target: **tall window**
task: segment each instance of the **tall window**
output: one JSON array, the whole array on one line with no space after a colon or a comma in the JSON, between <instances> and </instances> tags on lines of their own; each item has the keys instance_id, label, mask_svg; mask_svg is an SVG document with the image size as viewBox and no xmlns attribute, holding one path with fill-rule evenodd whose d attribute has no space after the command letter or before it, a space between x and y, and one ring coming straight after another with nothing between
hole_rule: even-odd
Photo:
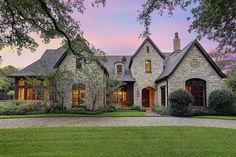
<instances>
[{"instance_id":1,"label":"tall window","mask_svg":"<svg viewBox=\"0 0 236 157\"><path fill-rule=\"evenodd\" d=\"M25 91L24 87L25 85L25 81L22 79L18 81L18 100L24 100Z\"/></svg>"},{"instance_id":2,"label":"tall window","mask_svg":"<svg viewBox=\"0 0 236 157\"><path fill-rule=\"evenodd\" d=\"M116 68L117 72L117 75L123 75L123 66L121 65L117 65L117 70Z\"/></svg>"},{"instance_id":3,"label":"tall window","mask_svg":"<svg viewBox=\"0 0 236 157\"><path fill-rule=\"evenodd\" d=\"M76 62L76 69L81 69L82 67L82 63L81 59L78 59L77 57Z\"/></svg>"},{"instance_id":4,"label":"tall window","mask_svg":"<svg viewBox=\"0 0 236 157\"><path fill-rule=\"evenodd\" d=\"M165 86L162 86L161 89L161 104L162 106L166 106L166 97Z\"/></svg>"},{"instance_id":5,"label":"tall window","mask_svg":"<svg viewBox=\"0 0 236 157\"><path fill-rule=\"evenodd\" d=\"M151 61L150 60L146 60L145 63L145 72L147 73L151 73Z\"/></svg>"},{"instance_id":6,"label":"tall window","mask_svg":"<svg viewBox=\"0 0 236 157\"><path fill-rule=\"evenodd\" d=\"M185 85L186 91L190 92L193 96L194 100L192 104L194 106L205 106L206 104L206 81L199 79L190 79L185 82Z\"/></svg>"},{"instance_id":7,"label":"tall window","mask_svg":"<svg viewBox=\"0 0 236 157\"><path fill-rule=\"evenodd\" d=\"M85 103L85 93L86 95L85 90L85 85L83 84L75 84L73 85L72 94L72 99L73 107L77 107Z\"/></svg>"}]
</instances>

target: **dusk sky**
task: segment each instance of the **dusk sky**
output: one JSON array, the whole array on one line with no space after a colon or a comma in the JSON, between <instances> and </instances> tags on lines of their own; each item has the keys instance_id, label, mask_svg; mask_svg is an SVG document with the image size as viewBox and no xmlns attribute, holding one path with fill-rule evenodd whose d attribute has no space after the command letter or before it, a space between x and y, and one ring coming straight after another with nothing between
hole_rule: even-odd
<instances>
[{"instance_id":1,"label":"dusk sky","mask_svg":"<svg viewBox=\"0 0 236 157\"><path fill-rule=\"evenodd\" d=\"M132 55L137 49L144 39L139 38L139 34L145 29L137 20L138 13L137 10L141 9L141 5L146 1L144 0L108 0L104 9L103 7L95 8L91 7L90 3L86 3L86 10L84 14L77 13L73 14L74 19L80 20L82 31L84 31L84 37L97 48L99 48L106 52L107 55ZM169 52L173 50L173 43L174 33L178 31L181 42L181 47L183 47L196 38L196 33L188 33L188 28L191 22L187 21L187 17L191 16L190 11L184 12L179 9L175 11L173 16L169 17L168 15L160 16L157 14L153 14L152 24L150 28L152 33L151 38L156 44L162 52ZM39 44L38 49L34 52L25 49L20 56L18 56L15 49L6 48L0 51L3 61L1 66L12 65L18 67L24 67L39 59L46 49L55 49L60 47L61 39L54 39L48 44L43 44L35 33L34 36ZM200 42L208 52L216 47L217 43L210 41L206 39L202 39Z\"/></svg>"}]
</instances>

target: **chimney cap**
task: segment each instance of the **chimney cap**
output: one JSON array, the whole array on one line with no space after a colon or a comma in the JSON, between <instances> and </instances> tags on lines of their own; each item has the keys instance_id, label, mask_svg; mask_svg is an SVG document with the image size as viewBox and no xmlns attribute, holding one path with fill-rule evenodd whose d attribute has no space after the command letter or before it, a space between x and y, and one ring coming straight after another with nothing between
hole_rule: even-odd
<instances>
[{"instance_id":1,"label":"chimney cap","mask_svg":"<svg viewBox=\"0 0 236 157\"><path fill-rule=\"evenodd\" d=\"M178 38L178 32L175 33L175 38Z\"/></svg>"}]
</instances>

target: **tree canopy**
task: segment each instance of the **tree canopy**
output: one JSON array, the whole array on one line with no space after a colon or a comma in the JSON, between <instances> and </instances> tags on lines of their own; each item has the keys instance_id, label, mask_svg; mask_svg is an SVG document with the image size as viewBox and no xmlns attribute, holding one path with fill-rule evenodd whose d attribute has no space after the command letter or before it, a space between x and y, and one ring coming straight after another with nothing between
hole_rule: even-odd
<instances>
[{"instance_id":1,"label":"tree canopy","mask_svg":"<svg viewBox=\"0 0 236 157\"><path fill-rule=\"evenodd\" d=\"M139 12L138 20L144 25L145 29L143 33L144 36L150 34L149 26L151 25L152 13L155 12L160 15L167 13L170 15L172 15L177 7L179 7L185 10L191 7L192 17L187 18L193 21L189 28L189 32L193 31L197 33L199 39L206 37L211 40L219 42L218 50L226 52L231 51L236 52L236 1L234 0L148 0L142 5L142 9Z\"/></svg>"}]
</instances>

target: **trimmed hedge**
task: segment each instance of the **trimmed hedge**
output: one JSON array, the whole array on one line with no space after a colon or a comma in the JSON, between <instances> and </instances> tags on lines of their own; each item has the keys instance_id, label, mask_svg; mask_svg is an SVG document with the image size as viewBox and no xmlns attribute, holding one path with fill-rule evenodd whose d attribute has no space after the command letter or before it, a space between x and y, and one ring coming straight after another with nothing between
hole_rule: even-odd
<instances>
[{"instance_id":1,"label":"trimmed hedge","mask_svg":"<svg viewBox=\"0 0 236 157\"><path fill-rule=\"evenodd\" d=\"M211 91L209 98L209 105L210 111L211 109L213 113L219 115L235 115L236 113L236 107L234 103L236 103L236 97L234 93L230 91L226 90L216 90L212 92Z\"/></svg>"},{"instance_id":2,"label":"trimmed hedge","mask_svg":"<svg viewBox=\"0 0 236 157\"><path fill-rule=\"evenodd\" d=\"M169 97L170 105L168 111L170 115L179 116L190 116L191 114L191 108L190 104L193 100L193 98L192 94L185 91L181 89L180 89L171 93Z\"/></svg>"}]
</instances>

